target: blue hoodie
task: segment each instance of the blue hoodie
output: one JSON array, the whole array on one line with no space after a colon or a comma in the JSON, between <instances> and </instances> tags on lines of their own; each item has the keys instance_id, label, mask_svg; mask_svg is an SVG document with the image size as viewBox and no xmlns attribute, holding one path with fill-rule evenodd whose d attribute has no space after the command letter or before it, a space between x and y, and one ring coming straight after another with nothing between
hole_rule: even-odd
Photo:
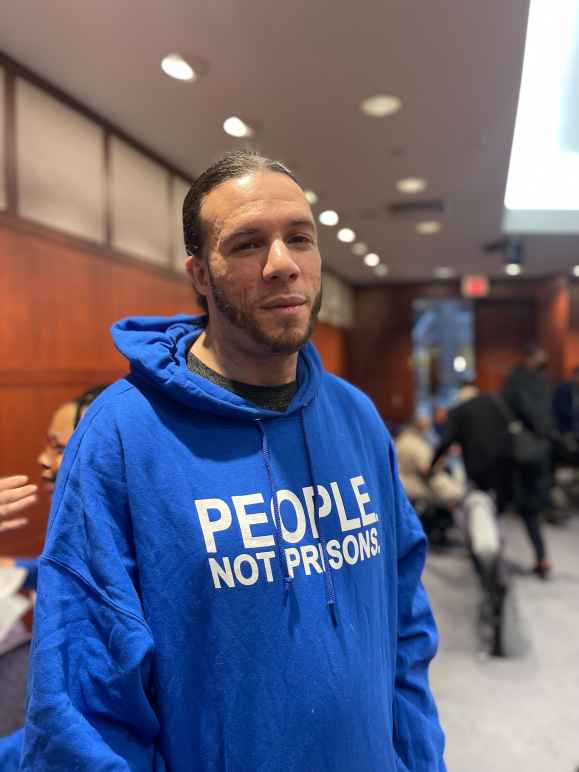
<instances>
[{"instance_id":1,"label":"blue hoodie","mask_svg":"<svg viewBox=\"0 0 579 772\"><path fill-rule=\"evenodd\" d=\"M45 549L41 559L22 771L159 772L437 772L444 769L443 738L426 673L437 646L436 626L420 579L426 551L423 531L399 484L391 440L370 400L352 386L324 371L313 345L307 344L298 357L298 390L285 414L262 409L186 369L186 352L203 328L205 317L129 318L112 327L114 342L131 363L130 376L108 388L90 407L66 450L55 493Z\"/></svg>"}]
</instances>

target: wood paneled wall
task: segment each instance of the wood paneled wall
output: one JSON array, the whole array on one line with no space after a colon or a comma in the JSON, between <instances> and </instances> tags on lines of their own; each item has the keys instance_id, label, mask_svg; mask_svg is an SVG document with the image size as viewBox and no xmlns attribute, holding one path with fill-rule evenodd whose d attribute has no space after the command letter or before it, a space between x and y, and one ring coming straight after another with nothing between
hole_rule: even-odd
<instances>
[{"instance_id":1,"label":"wood paneled wall","mask_svg":"<svg viewBox=\"0 0 579 772\"><path fill-rule=\"evenodd\" d=\"M570 298L569 321L569 326L566 337L565 352L565 372L567 377L569 377L573 369L579 366L579 282L572 282L569 291Z\"/></svg>"},{"instance_id":2,"label":"wood paneled wall","mask_svg":"<svg viewBox=\"0 0 579 772\"><path fill-rule=\"evenodd\" d=\"M484 392L499 389L510 371L521 359L523 346L535 340L541 342L551 354L550 375L554 382L560 380L570 368L571 359L579 365L579 286L570 293L565 279L493 281L491 296L475 302L475 350L479 385ZM361 288L356 290L354 326L348 337L347 359L349 379L369 394L386 420L407 421L414 409L414 382L412 366L411 328L413 319L413 300L420 298L459 297L460 289L458 283L448 282Z\"/></svg>"},{"instance_id":3,"label":"wood paneled wall","mask_svg":"<svg viewBox=\"0 0 579 772\"><path fill-rule=\"evenodd\" d=\"M126 361L115 351L109 332L110 325L122 317L132 315L166 315L195 312L194 296L186 277L149 267L138 261L116 259L82 246L65 237L51 236L28 226L4 225L0 222L0 336L2 358L0 377L0 476L25 472L35 483L40 479L36 459L42 447L50 418L56 407L95 385L110 382L127 372ZM3 535L2 554L37 554L41 548L50 501L42 492L39 503L30 513L30 527ZM314 338L326 367L337 374L345 375L345 332L331 325L320 323Z\"/></svg>"},{"instance_id":4,"label":"wood paneled wall","mask_svg":"<svg viewBox=\"0 0 579 772\"><path fill-rule=\"evenodd\" d=\"M555 383L566 376L566 365L565 356L570 330L571 308L571 295L569 285L566 279L559 278L550 280L540 285L538 293L538 341L549 353L550 357L549 366L549 375Z\"/></svg>"}]
</instances>

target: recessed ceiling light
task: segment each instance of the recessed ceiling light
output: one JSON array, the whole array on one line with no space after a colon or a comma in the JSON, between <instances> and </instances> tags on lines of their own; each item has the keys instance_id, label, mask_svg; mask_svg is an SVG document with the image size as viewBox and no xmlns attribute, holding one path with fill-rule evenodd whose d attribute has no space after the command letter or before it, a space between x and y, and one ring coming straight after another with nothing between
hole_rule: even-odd
<instances>
[{"instance_id":1,"label":"recessed ceiling light","mask_svg":"<svg viewBox=\"0 0 579 772\"><path fill-rule=\"evenodd\" d=\"M388 273L388 267L384 264L381 263L376 266L375 265L374 271L376 275L381 276L386 276Z\"/></svg>"},{"instance_id":2,"label":"recessed ceiling light","mask_svg":"<svg viewBox=\"0 0 579 772\"><path fill-rule=\"evenodd\" d=\"M337 236L338 240L345 243L351 243L355 241L356 235L352 229L348 228L343 228L338 231Z\"/></svg>"},{"instance_id":3,"label":"recessed ceiling light","mask_svg":"<svg viewBox=\"0 0 579 772\"><path fill-rule=\"evenodd\" d=\"M443 279L448 279L454 277L454 271L451 267L438 267L434 269L434 274L436 278Z\"/></svg>"},{"instance_id":4,"label":"recessed ceiling light","mask_svg":"<svg viewBox=\"0 0 579 772\"><path fill-rule=\"evenodd\" d=\"M366 99L361 103L360 108L365 114L374 117L383 117L395 114L401 109L402 103L398 97L391 95L376 95Z\"/></svg>"},{"instance_id":5,"label":"recessed ceiling light","mask_svg":"<svg viewBox=\"0 0 579 772\"><path fill-rule=\"evenodd\" d=\"M358 242L353 245L351 250L353 254L360 257L366 254L368 250L368 246L363 242Z\"/></svg>"},{"instance_id":6,"label":"recessed ceiling light","mask_svg":"<svg viewBox=\"0 0 579 772\"><path fill-rule=\"evenodd\" d=\"M304 194L309 204L313 206L317 203L318 199L318 197L315 192L314 192L310 190L306 190Z\"/></svg>"},{"instance_id":7,"label":"recessed ceiling light","mask_svg":"<svg viewBox=\"0 0 579 772\"><path fill-rule=\"evenodd\" d=\"M253 136L254 133L253 129L238 117L233 116L226 119L223 124L224 131L231 136L238 138L244 138Z\"/></svg>"},{"instance_id":8,"label":"recessed ceiling light","mask_svg":"<svg viewBox=\"0 0 579 772\"><path fill-rule=\"evenodd\" d=\"M333 210L326 210L320 213L319 218L320 223L327 226L333 226L337 225L339 221L339 217L337 213Z\"/></svg>"},{"instance_id":9,"label":"recessed ceiling light","mask_svg":"<svg viewBox=\"0 0 579 772\"><path fill-rule=\"evenodd\" d=\"M423 221L416 224L415 228L417 232L423 235L427 235L434 234L438 233L441 229L441 223L437 221Z\"/></svg>"},{"instance_id":10,"label":"recessed ceiling light","mask_svg":"<svg viewBox=\"0 0 579 772\"><path fill-rule=\"evenodd\" d=\"M414 194L419 193L425 190L427 186L427 181L421 178L410 177L399 180L396 184L397 190L405 194Z\"/></svg>"},{"instance_id":11,"label":"recessed ceiling light","mask_svg":"<svg viewBox=\"0 0 579 772\"><path fill-rule=\"evenodd\" d=\"M192 81L196 79L196 74L192 67L187 63L183 57L178 54L169 54L162 59L161 66L162 70L169 76L175 79L186 81Z\"/></svg>"},{"instance_id":12,"label":"recessed ceiling light","mask_svg":"<svg viewBox=\"0 0 579 772\"><path fill-rule=\"evenodd\" d=\"M517 263L508 263L505 267L505 272L510 276L515 276L520 275L522 270L521 266Z\"/></svg>"},{"instance_id":13,"label":"recessed ceiling light","mask_svg":"<svg viewBox=\"0 0 579 772\"><path fill-rule=\"evenodd\" d=\"M374 253L368 253L364 258L364 263L369 267L376 267L380 263L380 259L378 255Z\"/></svg>"},{"instance_id":14,"label":"recessed ceiling light","mask_svg":"<svg viewBox=\"0 0 579 772\"><path fill-rule=\"evenodd\" d=\"M573 275L577 277L579 277L579 265L575 265L572 270Z\"/></svg>"}]
</instances>

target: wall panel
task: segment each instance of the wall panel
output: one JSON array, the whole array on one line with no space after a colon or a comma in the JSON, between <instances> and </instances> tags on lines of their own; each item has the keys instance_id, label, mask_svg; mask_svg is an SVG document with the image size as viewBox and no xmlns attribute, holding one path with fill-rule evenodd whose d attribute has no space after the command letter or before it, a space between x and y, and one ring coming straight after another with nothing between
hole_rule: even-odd
<instances>
[{"instance_id":1,"label":"wall panel","mask_svg":"<svg viewBox=\"0 0 579 772\"><path fill-rule=\"evenodd\" d=\"M476 305L475 326L475 344L477 375L477 383L483 392L488 392L500 390L511 371L521 360L524 346L537 338L537 301L531 297L527 299L492 299L479 301Z\"/></svg>"},{"instance_id":2,"label":"wall panel","mask_svg":"<svg viewBox=\"0 0 579 772\"><path fill-rule=\"evenodd\" d=\"M565 374L568 378L575 367L579 367L579 282L572 282L569 291L570 298L569 327L566 336L564 358L565 356Z\"/></svg>"},{"instance_id":3,"label":"wall panel","mask_svg":"<svg viewBox=\"0 0 579 772\"><path fill-rule=\"evenodd\" d=\"M18 213L23 217L86 239L101 242L105 240L104 176L104 132L100 127L76 111L21 78L16 79L16 134L18 189Z\"/></svg>"},{"instance_id":4,"label":"wall panel","mask_svg":"<svg viewBox=\"0 0 579 772\"><path fill-rule=\"evenodd\" d=\"M324 366L329 372L342 377L346 377L347 373L346 352L347 343L346 332L344 329L319 321L316 326L312 339L320 355Z\"/></svg>"},{"instance_id":5,"label":"wall panel","mask_svg":"<svg viewBox=\"0 0 579 772\"><path fill-rule=\"evenodd\" d=\"M169 267L171 263L170 247L172 218L169 210L170 176L168 171L120 139L112 136L110 149L112 238L112 246L119 251L135 255L161 266Z\"/></svg>"},{"instance_id":6,"label":"wall panel","mask_svg":"<svg viewBox=\"0 0 579 772\"><path fill-rule=\"evenodd\" d=\"M0 65L0 209L6 209L7 205L6 153L5 144L6 146L5 137L6 105L5 88L6 73L4 68Z\"/></svg>"}]
</instances>

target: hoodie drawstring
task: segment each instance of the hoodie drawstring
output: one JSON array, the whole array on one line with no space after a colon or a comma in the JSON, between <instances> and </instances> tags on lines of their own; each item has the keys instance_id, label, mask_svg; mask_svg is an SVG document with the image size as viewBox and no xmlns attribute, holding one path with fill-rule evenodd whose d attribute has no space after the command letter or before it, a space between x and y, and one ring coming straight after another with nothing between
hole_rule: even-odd
<instances>
[{"instance_id":1,"label":"hoodie drawstring","mask_svg":"<svg viewBox=\"0 0 579 772\"><path fill-rule=\"evenodd\" d=\"M270 454L269 445L265 429L260 419L255 419L261 434L262 444L262 453L269 481L272 497L272 501L276 530L274 536L276 551L282 574L284 583L284 604L288 600L290 586L294 578L290 575L285 553L280 544L280 538L283 538L281 531L281 522L279 516L277 494L277 488L274 477Z\"/></svg>"},{"instance_id":2,"label":"hoodie drawstring","mask_svg":"<svg viewBox=\"0 0 579 772\"><path fill-rule=\"evenodd\" d=\"M318 541L322 548L324 581L326 598L334 626L337 626L336 595L334 581L330 568L326 566L327 540L323 532L323 528L319 514L319 507L316 502L319 496L315 477L311 451L308 441L303 408L300 413L308 466L313 493L312 502L314 509L314 520L316 524L318 535ZM283 538L278 506L277 491L273 470L269 445L266 432L261 420L255 419L260 431L262 452L272 495L272 505L276 528L274 535L276 551L284 583L284 603L287 602L291 584L294 578L290 574L285 553L280 542Z\"/></svg>"},{"instance_id":3,"label":"hoodie drawstring","mask_svg":"<svg viewBox=\"0 0 579 772\"><path fill-rule=\"evenodd\" d=\"M323 528L319 514L319 507L316 503L319 496L318 491L318 487L316 483L312 458L305 422L305 412L302 407L301 414L301 420L307 459L313 491L312 504L314 507L314 519L316 523L318 534L318 540L322 547L322 553L324 556L324 573L325 589L327 604L331 614L334 626L337 626L337 614L335 586L331 569L326 563L325 555L327 554L326 546L327 544L327 539L323 532Z\"/></svg>"}]
</instances>

